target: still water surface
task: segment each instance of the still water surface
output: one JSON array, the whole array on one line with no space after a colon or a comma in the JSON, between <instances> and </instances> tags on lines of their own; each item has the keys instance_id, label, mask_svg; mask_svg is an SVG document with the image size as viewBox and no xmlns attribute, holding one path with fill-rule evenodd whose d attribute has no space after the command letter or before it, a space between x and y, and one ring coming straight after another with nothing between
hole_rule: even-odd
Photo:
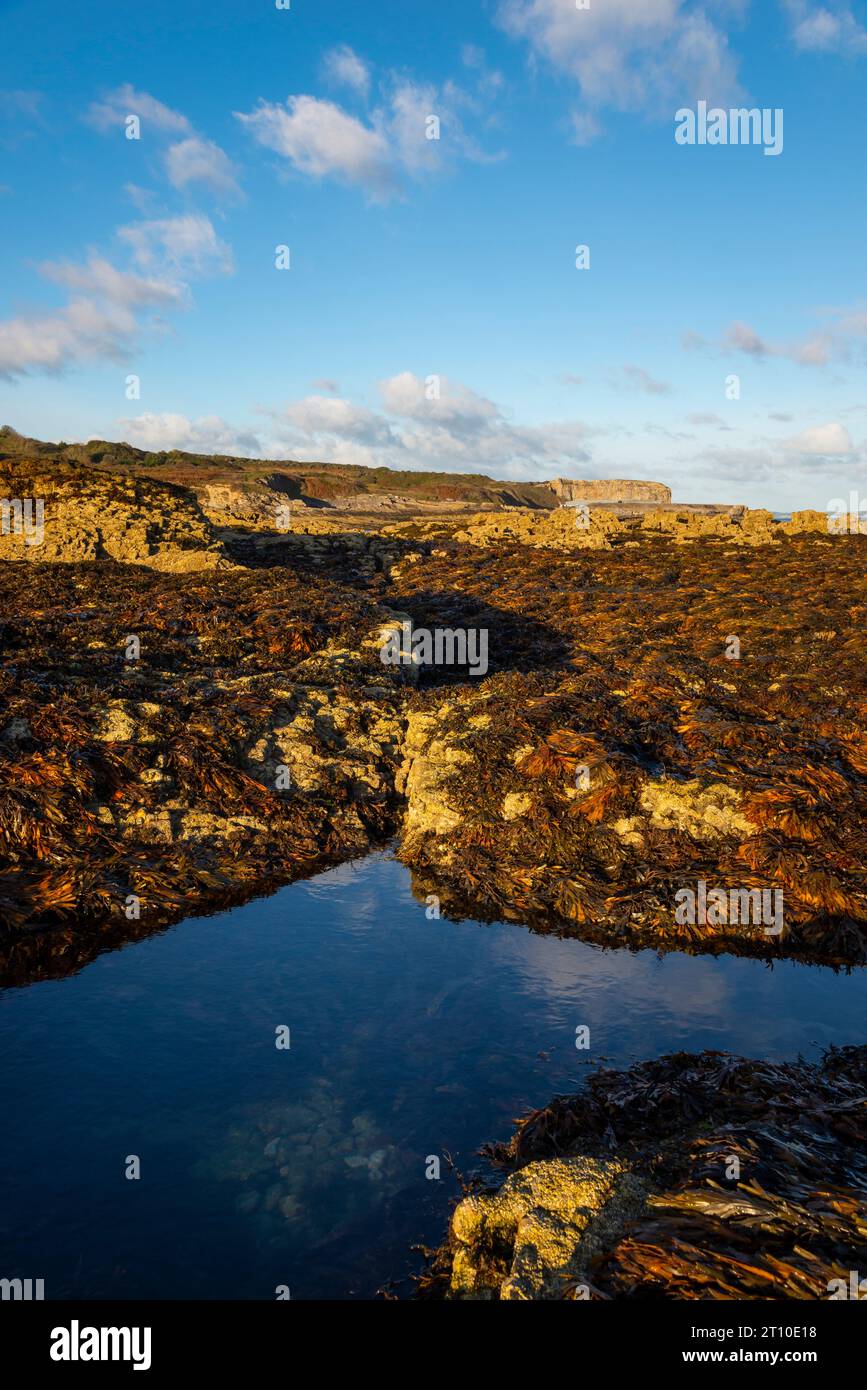
<instances>
[{"instance_id":1,"label":"still water surface","mask_svg":"<svg viewBox=\"0 0 867 1390\"><path fill-rule=\"evenodd\" d=\"M7 991L0 998L0 1205L0 1277L44 1278L47 1298L274 1298L277 1285L289 1285L292 1299L372 1296L389 1278L404 1282L421 1264L411 1245L439 1241L456 1188L445 1161L440 1182L426 1179L426 1157L448 1150L463 1173L477 1166L478 1145L508 1135L513 1117L579 1082L592 1064L620 1065L678 1049L720 1048L770 1058L815 1057L826 1044L863 1043L867 975L739 959L627 953L533 934L521 926L431 921L411 894L409 872L383 852L219 915L191 920L164 934L99 957L78 976ZM590 1026L591 1053L575 1050L575 1029ZM140 1157L140 1180L124 1177L130 1155ZM274 1046L280 1026L291 1029L289 1050Z\"/></svg>"}]
</instances>

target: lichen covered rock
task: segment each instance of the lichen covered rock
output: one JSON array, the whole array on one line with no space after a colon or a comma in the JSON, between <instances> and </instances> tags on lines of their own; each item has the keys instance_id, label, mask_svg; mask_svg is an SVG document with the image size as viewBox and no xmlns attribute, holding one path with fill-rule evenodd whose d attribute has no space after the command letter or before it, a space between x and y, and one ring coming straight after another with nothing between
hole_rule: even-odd
<instances>
[{"instance_id":1,"label":"lichen covered rock","mask_svg":"<svg viewBox=\"0 0 867 1390\"><path fill-rule=\"evenodd\" d=\"M3 526L0 532L0 560L42 563L74 563L107 559L172 573L231 568L231 563L192 492L178 486L112 475L61 459L40 457L36 459L0 460L0 499L4 500Z\"/></svg>"},{"instance_id":2,"label":"lichen covered rock","mask_svg":"<svg viewBox=\"0 0 867 1390\"><path fill-rule=\"evenodd\" d=\"M645 1185L618 1161L578 1156L530 1164L508 1177L497 1192L467 1196L456 1208L451 1221L452 1261L449 1293L452 1298L522 1300L560 1298L567 1282L582 1280L593 1257L608 1247L627 1220L635 1217L643 1207Z\"/></svg>"}]
</instances>

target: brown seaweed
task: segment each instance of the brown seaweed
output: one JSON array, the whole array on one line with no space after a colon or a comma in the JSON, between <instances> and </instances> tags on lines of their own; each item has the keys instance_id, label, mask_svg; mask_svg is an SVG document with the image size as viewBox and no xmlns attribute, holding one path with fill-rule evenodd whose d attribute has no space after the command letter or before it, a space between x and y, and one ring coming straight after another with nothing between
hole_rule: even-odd
<instances>
[{"instance_id":1,"label":"brown seaweed","mask_svg":"<svg viewBox=\"0 0 867 1390\"><path fill-rule=\"evenodd\" d=\"M758 1062L718 1052L682 1053L644 1062L622 1071L599 1069L574 1096L561 1096L521 1119L510 1141L490 1145L482 1152L505 1173L551 1158L579 1154L602 1158L615 1153L646 1181L650 1191L642 1214L611 1239L589 1267L591 1298L760 1299L828 1299L840 1280L848 1290L851 1270L864 1269L867 1247L867 1046L831 1049L819 1064ZM448 1295L453 1245L451 1236L432 1257L418 1287L421 1297ZM587 1296L566 1282L561 1297Z\"/></svg>"}]
</instances>

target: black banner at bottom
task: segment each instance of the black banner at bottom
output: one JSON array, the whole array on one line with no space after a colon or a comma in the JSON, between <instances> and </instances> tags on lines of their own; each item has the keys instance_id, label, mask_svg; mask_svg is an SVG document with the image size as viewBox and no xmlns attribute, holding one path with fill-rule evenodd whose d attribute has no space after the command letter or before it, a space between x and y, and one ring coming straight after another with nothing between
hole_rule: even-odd
<instances>
[{"instance_id":1,"label":"black banner at bottom","mask_svg":"<svg viewBox=\"0 0 867 1390\"><path fill-rule=\"evenodd\" d=\"M866 1321L852 1300L795 1303L624 1301L517 1305L414 1302L178 1302L0 1303L0 1334L4 1366L49 1373L58 1380L71 1375L98 1376L101 1368L158 1380L186 1373L223 1375L270 1368L291 1370L302 1350L323 1360L331 1373L344 1357L356 1363L367 1337L378 1350L366 1367L423 1364L426 1373L441 1355L444 1364L454 1363L455 1349L449 1334L478 1339L476 1349L489 1371L502 1354L513 1356L517 1346L542 1357L541 1378L555 1367L561 1376L568 1358L594 1356L608 1369L650 1373L685 1367L700 1373L711 1366L810 1367L826 1376L851 1365L863 1342Z\"/></svg>"}]
</instances>

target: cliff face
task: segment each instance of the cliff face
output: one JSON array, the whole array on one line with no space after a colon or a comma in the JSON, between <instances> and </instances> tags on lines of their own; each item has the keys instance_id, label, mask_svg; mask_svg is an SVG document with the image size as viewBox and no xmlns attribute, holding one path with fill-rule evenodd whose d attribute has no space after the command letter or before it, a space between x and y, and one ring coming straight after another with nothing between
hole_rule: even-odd
<instances>
[{"instance_id":1,"label":"cliff face","mask_svg":"<svg viewBox=\"0 0 867 1390\"><path fill-rule=\"evenodd\" d=\"M53 444L23 436L9 426L0 426L0 462L44 457L117 475L178 484L194 491L204 509L218 525L247 523L262 524L273 516L275 505L292 499L309 505L361 511L423 503L447 509L464 505L474 510L519 507L548 510L565 501L665 503L671 501L671 491L661 483L612 479L588 481L561 478L550 482L503 482L480 473L444 473L352 465L197 454L178 451L148 452L122 442L95 440L78 444Z\"/></svg>"},{"instance_id":2,"label":"cliff face","mask_svg":"<svg viewBox=\"0 0 867 1390\"><path fill-rule=\"evenodd\" d=\"M671 502L671 489L659 482L615 479L595 480L579 480L559 478L552 481L549 486L561 502L580 501L595 502L644 502L667 503Z\"/></svg>"}]
</instances>

